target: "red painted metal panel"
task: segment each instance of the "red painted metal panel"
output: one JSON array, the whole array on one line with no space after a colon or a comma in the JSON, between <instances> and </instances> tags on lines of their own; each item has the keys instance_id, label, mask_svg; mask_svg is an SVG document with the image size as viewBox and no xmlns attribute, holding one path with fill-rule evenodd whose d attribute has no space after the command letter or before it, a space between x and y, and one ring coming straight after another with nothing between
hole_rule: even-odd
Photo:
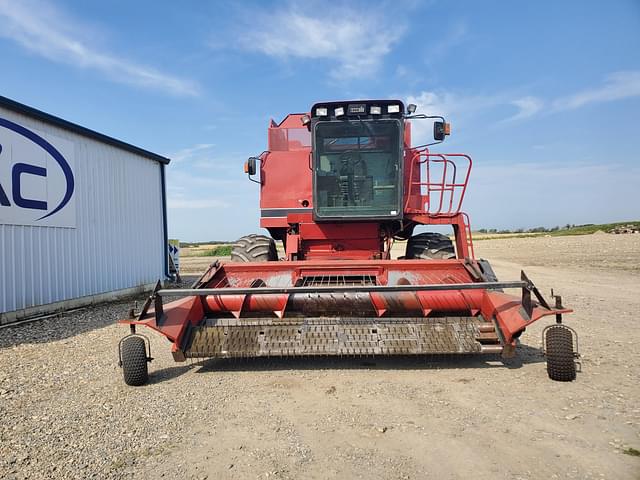
<instances>
[{"instance_id":1,"label":"red painted metal panel","mask_svg":"<svg viewBox=\"0 0 640 480\"><path fill-rule=\"evenodd\" d=\"M359 239L372 238L379 239L379 224L375 223L319 223L305 223L300 223L300 234L307 239Z\"/></svg>"},{"instance_id":2,"label":"red painted metal panel","mask_svg":"<svg viewBox=\"0 0 640 480\"><path fill-rule=\"evenodd\" d=\"M467 284L480 281L466 262L459 260L345 260L341 262L311 260L301 261L249 263L228 263L218 265L202 288L261 288L255 286L275 287L340 285L347 278L356 285L362 285L356 292L276 293L259 293L222 295L208 294L202 297L187 297L164 305L162 319L157 325L153 309L143 319L122 322L149 326L166 336L174 343L173 350L176 359L182 359L182 342L189 325L197 326L206 318L229 318L250 319L256 316L284 319L289 315L293 318L308 316L321 316L327 319L344 316L369 318L375 316L400 321L404 318L452 315L481 316L481 321L491 326L494 320L505 345L515 346L515 338L526 326L544 316L569 313L568 309L548 309L535 304L530 314L525 311L521 297L483 288L468 290L456 289L456 284ZM367 291L367 285L450 285L451 289L432 291Z\"/></svg>"},{"instance_id":3,"label":"red painted metal panel","mask_svg":"<svg viewBox=\"0 0 640 480\"><path fill-rule=\"evenodd\" d=\"M302 123L302 114L290 114L279 125L272 121L269 131L269 152L263 155L260 165L262 183L261 187L260 206L262 210L260 225L271 230L272 234L278 238L283 238L290 226L299 224L300 245L298 257L324 259L385 258L385 243L376 239L391 227L384 221L366 224L353 223L348 220L331 224L315 223L311 214L294 211L302 208L313 209L312 182L311 133ZM404 199L405 218L419 224L453 224L458 258L473 258L473 249L468 218L460 212L470 172L472 161L468 155L431 153L427 148L414 149L410 148L411 134L410 122L405 121L405 132L403 140L405 154ZM325 243L314 241L321 239L341 240L339 242ZM354 241L365 238L373 239L369 242ZM365 229L373 230L364 234Z\"/></svg>"},{"instance_id":4,"label":"red painted metal panel","mask_svg":"<svg viewBox=\"0 0 640 480\"><path fill-rule=\"evenodd\" d=\"M260 209L287 209L302 208L304 200L311 205L312 199L311 186L312 182L311 171L309 167L309 149L305 151L277 151L265 155L264 161L260 162L260 174L262 180L260 202Z\"/></svg>"}]
</instances>

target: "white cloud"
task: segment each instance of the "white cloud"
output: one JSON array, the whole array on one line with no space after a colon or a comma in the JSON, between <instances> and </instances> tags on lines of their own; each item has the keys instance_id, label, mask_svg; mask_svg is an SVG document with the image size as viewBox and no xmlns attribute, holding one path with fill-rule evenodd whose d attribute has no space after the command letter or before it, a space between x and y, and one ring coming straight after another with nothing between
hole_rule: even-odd
<instances>
[{"instance_id":1,"label":"white cloud","mask_svg":"<svg viewBox=\"0 0 640 480\"><path fill-rule=\"evenodd\" d=\"M499 94L477 95L463 94L444 91L424 91L416 95L407 95L407 103L415 103L418 107L418 112L430 115L441 115L453 120L457 123L465 123L467 119L483 114L497 107L513 106L517 108L517 113L498 122L500 124L530 118L542 113L551 113L580 108L589 104L613 101L640 96L640 71L628 71L609 74L602 86L585 90L566 96L548 100L533 96L526 96L514 99L513 91L506 91ZM430 135L431 123L427 122L413 122L412 126L414 137L421 139Z\"/></svg>"},{"instance_id":2,"label":"white cloud","mask_svg":"<svg viewBox=\"0 0 640 480\"><path fill-rule=\"evenodd\" d=\"M557 112L577 109L591 104L607 102L640 96L640 71L627 71L625 72L615 72L606 76L603 85L583 90L576 93L550 100L549 112ZM510 103L518 108L518 112L513 116L504 120L509 121L524 119L531 117L543 111L546 104L544 100L531 96L527 96L510 102Z\"/></svg>"},{"instance_id":3,"label":"white cloud","mask_svg":"<svg viewBox=\"0 0 640 480\"><path fill-rule=\"evenodd\" d=\"M464 126L472 117L484 114L497 106L506 102L506 98L501 95L471 95L442 91L438 92L424 91L417 95L410 95L406 97L406 104L412 103L418 105L417 113L429 115L439 115L444 117L449 121L454 121L457 130L460 125ZM433 123L428 120L413 120L412 125L412 140L414 144L428 143L433 139L432 135Z\"/></svg>"},{"instance_id":4,"label":"white cloud","mask_svg":"<svg viewBox=\"0 0 640 480\"><path fill-rule=\"evenodd\" d=\"M105 74L114 81L127 84L154 89L175 95L188 96L197 95L200 89L194 82L163 73L153 68L124 59L117 55L105 52L90 46L88 40L91 35L88 28L68 17L48 3L36 0L22 1L0 0L0 20L2 24L0 35L17 43L27 50L55 62L69 64L79 68L93 69Z\"/></svg>"},{"instance_id":5,"label":"white cloud","mask_svg":"<svg viewBox=\"0 0 640 480\"><path fill-rule=\"evenodd\" d=\"M230 196L230 192L238 188L239 180L231 178L221 178L209 175L200 175L181 170L184 166L170 166L167 175L167 190L168 194L167 203L169 209L203 209L208 208L212 209L227 208L231 205L226 199ZM212 196L210 192L215 192L218 196ZM198 149L194 147L183 151Z\"/></svg>"},{"instance_id":6,"label":"white cloud","mask_svg":"<svg viewBox=\"0 0 640 480\"><path fill-rule=\"evenodd\" d=\"M428 115L441 115L446 117L450 117L456 115L470 115L493 107L505 101L501 96L489 95L469 95L443 91L442 92L424 91L417 95L411 95L407 97L407 104L412 103L418 105L418 113L424 113Z\"/></svg>"},{"instance_id":7,"label":"white cloud","mask_svg":"<svg viewBox=\"0 0 640 480\"><path fill-rule=\"evenodd\" d=\"M242 166L241 157L230 160L226 157L222 157L214 153L215 144L207 143L201 143L166 155L171 161L171 171L174 176L187 175L189 171L198 170L209 170L205 177L197 176L193 177L193 181L198 182L207 181L208 175L212 175L211 171L237 173L242 170ZM219 179L215 183L229 183L231 180Z\"/></svg>"},{"instance_id":8,"label":"white cloud","mask_svg":"<svg viewBox=\"0 0 640 480\"><path fill-rule=\"evenodd\" d=\"M211 154L211 149L216 145L208 143L204 143L200 144L197 144L194 146L183 149L176 152L168 155L174 164L188 161L196 159L202 159L203 155L207 156Z\"/></svg>"},{"instance_id":9,"label":"white cloud","mask_svg":"<svg viewBox=\"0 0 640 480\"><path fill-rule=\"evenodd\" d=\"M504 120L505 121L515 121L528 118L536 114L542 110L544 106L544 102L538 98L532 96L529 96L511 101L510 104L518 108L518 112L514 115Z\"/></svg>"},{"instance_id":10,"label":"white cloud","mask_svg":"<svg viewBox=\"0 0 640 480\"><path fill-rule=\"evenodd\" d=\"M405 78L409 76L411 72L410 69L403 65L398 65L396 69L395 75L400 78Z\"/></svg>"},{"instance_id":11,"label":"white cloud","mask_svg":"<svg viewBox=\"0 0 640 480\"><path fill-rule=\"evenodd\" d=\"M245 30L240 44L246 50L257 51L272 57L281 59L294 58L330 60L336 64L329 72L334 79L362 77L375 73L379 68L384 58L404 33L404 26L396 16L390 24L390 19L371 7L364 9L352 9L312 2L308 8L313 11L312 15L303 13L297 4L273 13L253 13L250 22L250 27Z\"/></svg>"},{"instance_id":12,"label":"white cloud","mask_svg":"<svg viewBox=\"0 0 640 480\"><path fill-rule=\"evenodd\" d=\"M640 71L622 71L612 73L607 76L603 85L597 88L587 89L568 96L556 99L553 103L555 110L567 110L579 108L588 104L619 100L640 96Z\"/></svg>"}]
</instances>

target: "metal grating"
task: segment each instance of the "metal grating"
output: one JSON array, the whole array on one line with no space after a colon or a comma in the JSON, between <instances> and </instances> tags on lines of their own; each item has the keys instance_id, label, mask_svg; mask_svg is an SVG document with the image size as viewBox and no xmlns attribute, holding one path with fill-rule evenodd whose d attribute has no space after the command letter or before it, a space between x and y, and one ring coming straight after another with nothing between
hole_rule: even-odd
<instances>
[{"instance_id":1,"label":"metal grating","mask_svg":"<svg viewBox=\"0 0 640 480\"><path fill-rule=\"evenodd\" d=\"M186 358L274 356L404 354L475 353L481 351L479 320L475 317L449 317L430 319L420 317L382 321L378 318L318 318L289 319L285 321L273 321L269 319L225 320L210 320L203 325L193 328L185 353Z\"/></svg>"},{"instance_id":2,"label":"metal grating","mask_svg":"<svg viewBox=\"0 0 640 480\"><path fill-rule=\"evenodd\" d=\"M312 276L304 277L300 286L334 286L338 285L347 286L361 286L376 285L376 278L372 275L319 275L317 276Z\"/></svg>"}]
</instances>

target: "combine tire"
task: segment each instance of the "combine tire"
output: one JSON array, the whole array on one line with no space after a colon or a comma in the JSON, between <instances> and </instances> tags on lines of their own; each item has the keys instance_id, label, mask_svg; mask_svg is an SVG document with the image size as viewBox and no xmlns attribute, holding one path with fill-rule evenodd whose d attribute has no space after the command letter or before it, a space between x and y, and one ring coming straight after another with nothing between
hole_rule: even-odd
<instances>
[{"instance_id":1,"label":"combine tire","mask_svg":"<svg viewBox=\"0 0 640 480\"><path fill-rule=\"evenodd\" d=\"M440 233L428 232L418 234L410 237L407 244L405 258L408 259L451 259L456 257L454 247L452 241L446 236Z\"/></svg>"},{"instance_id":2,"label":"combine tire","mask_svg":"<svg viewBox=\"0 0 640 480\"><path fill-rule=\"evenodd\" d=\"M274 239L261 235L252 234L241 238L236 242L232 249L231 256L231 261L236 262L252 262L277 261L278 259L276 247Z\"/></svg>"},{"instance_id":3,"label":"combine tire","mask_svg":"<svg viewBox=\"0 0 640 480\"><path fill-rule=\"evenodd\" d=\"M487 260L483 259L479 259L477 262L479 265L487 281L492 282L497 282L498 279L490 264Z\"/></svg>"},{"instance_id":4,"label":"combine tire","mask_svg":"<svg viewBox=\"0 0 640 480\"><path fill-rule=\"evenodd\" d=\"M145 342L143 338L138 336L132 336L123 340L121 348L121 355L123 374L125 383L130 386L140 386L145 384L148 379L147 354Z\"/></svg>"},{"instance_id":5,"label":"combine tire","mask_svg":"<svg viewBox=\"0 0 640 480\"><path fill-rule=\"evenodd\" d=\"M575 380L576 376L576 367L574 359L572 331L560 325L554 325L548 328L545 338L545 349L547 360L547 370L549 378L553 380L566 382Z\"/></svg>"}]
</instances>

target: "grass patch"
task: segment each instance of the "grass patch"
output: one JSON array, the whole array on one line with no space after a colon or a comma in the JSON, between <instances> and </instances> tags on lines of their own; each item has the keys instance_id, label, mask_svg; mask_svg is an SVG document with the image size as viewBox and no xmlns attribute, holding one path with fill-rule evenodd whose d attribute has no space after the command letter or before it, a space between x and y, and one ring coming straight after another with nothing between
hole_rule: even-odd
<instances>
[{"instance_id":1,"label":"grass patch","mask_svg":"<svg viewBox=\"0 0 640 480\"><path fill-rule=\"evenodd\" d=\"M212 249L201 252L200 256L210 257L215 256L230 256L232 249L232 245L222 245L216 247Z\"/></svg>"},{"instance_id":2,"label":"grass patch","mask_svg":"<svg viewBox=\"0 0 640 480\"><path fill-rule=\"evenodd\" d=\"M638 450L632 447L630 447L625 449L624 448L623 453L624 453L631 456L640 457L640 450Z\"/></svg>"},{"instance_id":3,"label":"grass patch","mask_svg":"<svg viewBox=\"0 0 640 480\"><path fill-rule=\"evenodd\" d=\"M228 243L228 241L211 240L213 241L193 242L180 242L180 248L196 248L204 246L213 245L223 245Z\"/></svg>"},{"instance_id":4,"label":"grass patch","mask_svg":"<svg viewBox=\"0 0 640 480\"><path fill-rule=\"evenodd\" d=\"M628 221L626 222L619 222L603 224L571 225L571 226L547 228L539 227L527 231L517 230L506 230L496 231L495 229L489 230L484 229L473 232L474 240L487 240L513 238L529 238L541 236L560 236L587 235L599 232L612 233L612 231L618 227L625 227L632 226L636 228L640 228L640 221Z\"/></svg>"},{"instance_id":5,"label":"grass patch","mask_svg":"<svg viewBox=\"0 0 640 480\"><path fill-rule=\"evenodd\" d=\"M599 224L576 226L566 230L560 230L548 233L553 236L564 235L583 235L592 234L598 231L610 232L612 230L617 227L625 227L632 224L635 228L640 227L640 221L633 221L629 222L621 222L605 224Z\"/></svg>"}]
</instances>

